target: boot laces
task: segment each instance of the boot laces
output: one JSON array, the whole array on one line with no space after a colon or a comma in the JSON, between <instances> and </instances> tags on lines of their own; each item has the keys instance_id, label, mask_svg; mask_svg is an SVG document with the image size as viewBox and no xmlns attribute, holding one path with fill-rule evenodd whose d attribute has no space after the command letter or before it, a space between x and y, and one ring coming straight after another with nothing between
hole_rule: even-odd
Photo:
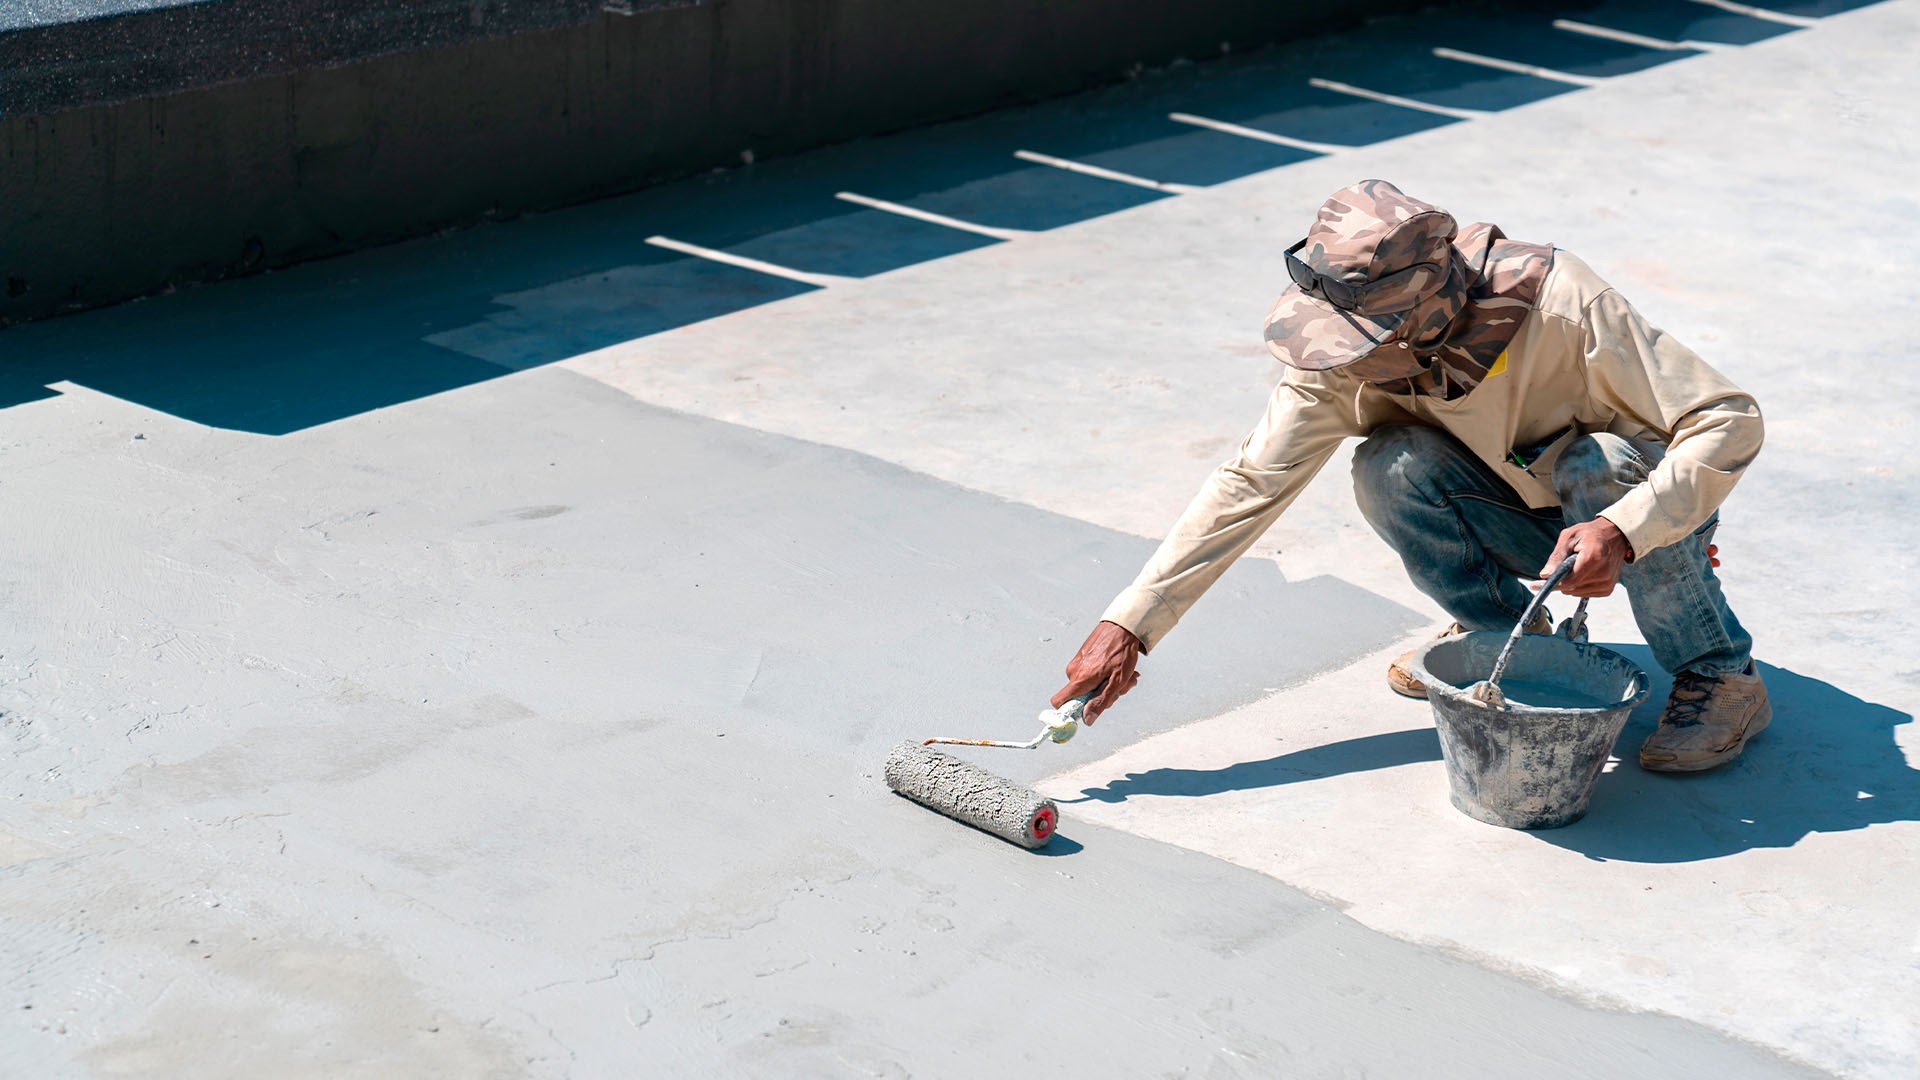
<instances>
[{"instance_id":1,"label":"boot laces","mask_svg":"<svg viewBox=\"0 0 1920 1080\"><path fill-rule=\"evenodd\" d=\"M1701 723L1704 714L1711 702L1713 693L1720 679L1692 672L1682 671L1674 676L1672 690L1661 723L1673 726L1693 726Z\"/></svg>"}]
</instances>

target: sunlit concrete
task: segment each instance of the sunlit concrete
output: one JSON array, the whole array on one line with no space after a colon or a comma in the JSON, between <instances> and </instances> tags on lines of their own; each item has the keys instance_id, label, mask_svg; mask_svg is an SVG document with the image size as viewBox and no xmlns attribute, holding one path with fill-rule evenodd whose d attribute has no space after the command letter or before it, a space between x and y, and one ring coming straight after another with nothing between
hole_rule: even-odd
<instances>
[{"instance_id":1,"label":"sunlit concrete","mask_svg":"<svg viewBox=\"0 0 1920 1080\"><path fill-rule=\"evenodd\" d=\"M0 334L5 376L0 704L14 763L0 808L1 1075L971 1075L1904 1076L1913 1073L1915 770L1911 520L1917 463L1902 402L1915 387L1911 98L1920 3L1893 2L1835 15L1801 31L1700 5L1610 5L1609 26L1733 48L1656 56L1534 24L1408 19L1333 41L575 210ZM1148 662L1142 688L1074 743L989 760L1072 801L1051 856L1029 856L888 796L875 774L893 740L932 732L1023 736L1081 633L1259 411L1275 373L1257 334L1289 244L1328 190L1380 174L1459 213L1572 248L1763 401L1771 443L1725 512L1726 579L1780 702L1776 724L1733 770L1677 782L1616 766L1580 826L1541 836L1495 831L1451 811L1425 708L1385 692L1383 661L1442 622L1354 512L1341 459ZM1483 37L1553 69L1610 78L1590 90L1430 58ZM1204 189L1172 196L1014 160L1027 145ZM1175 111L1354 150L1323 158L1166 120ZM834 198L841 191L1021 233L1004 242ZM1641 657L1622 601L1596 605L1594 632ZM1308 85L1314 77L1459 112L1444 116ZM735 258L726 264L647 244L656 235ZM750 269L751 260L822 277L799 282Z\"/></svg>"},{"instance_id":2,"label":"sunlit concrete","mask_svg":"<svg viewBox=\"0 0 1920 1080\"><path fill-rule=\"evenodd\" d=\"M1914 69L1900 53L1920 24L1914 4L1883 4L1821 20L1812 29L1607 82L1590 90L1272 173L965 258L979 278L903 270L850 299L813 298L568 362L653 401L857 447L965 484L1153 537L1257 413L1270 374L1256 337L1258 315L1284 275L1277 255L1326 191L1364 175L1385 176L1460 213L1579 251L1650 314L1759 396L1769 418L1769 448L1725 511L1726 582L1776 690L1780 718L1745 759L1720 775L1673 781L1620 765L1603 780L1591 819L1565 832L1535 836L1497 832L1451 811L1424 707L1387 695L1381 675L1392 648L1217 720L1206 720L1057 776L1050 791L1097 794L1068 812L1217 854L1313 891L1369 924L1597 999L1689 1017L1851 1076L1907 1076L1919 1067L1920 947L1910 905L1917 872L1920 674L1903 658L1918 633L1910 532L1919 464L1909 435L1915 382L1914 195ZM1292 576L1336 575L1441 619L1355 514L1340 459L1256 550ZM748 345L778 320L787 333L814 338L847 317L896 329L840 351L831 371L800 370L779 352ZM1595 606L1597 637L1631 647L1640 641L1621 599ZM886 409L819 423L848 394L880 396ZM929 327L973 323L958 345L931 350ZM1651 725L1663 687L1622 739L1627 752ZM1116 728L1150 711L1141 703L1111 715Z\"/></svg>"}]
</instances>

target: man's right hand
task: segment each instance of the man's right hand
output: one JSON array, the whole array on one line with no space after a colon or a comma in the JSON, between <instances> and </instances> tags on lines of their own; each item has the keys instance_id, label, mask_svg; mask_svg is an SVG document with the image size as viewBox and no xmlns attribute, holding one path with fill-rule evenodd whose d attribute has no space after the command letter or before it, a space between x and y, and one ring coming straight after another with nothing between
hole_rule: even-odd
<instances>
[{"instance_id":1,"label":"man's right hand","mask_svg":"<svg viewBox=\"0 0 1920 1080\"><path fill-rule=\"evenodd\" d=\"M1091 727L1098 717L1138 683L1140 676L1135 667L1143 645L1132 632L1114 622L1102 621L1093 630L1066 668L1068 683L1051 698L1052 707L1058 708L1070 700L1098 689L1086 705L1083 722Z\"/></svg>"}]
</instances>

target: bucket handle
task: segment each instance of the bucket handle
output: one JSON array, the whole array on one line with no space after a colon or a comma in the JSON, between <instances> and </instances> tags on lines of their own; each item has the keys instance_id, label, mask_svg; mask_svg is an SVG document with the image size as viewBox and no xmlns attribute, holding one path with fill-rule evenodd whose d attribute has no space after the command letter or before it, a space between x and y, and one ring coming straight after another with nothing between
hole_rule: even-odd
<instances>
[{"instance_id":1,"label":"bucket handle","mask_svg":"<svg viewBox=\"0 0 1920 1080\"><path fill-rule=\"evenodd\" d=\"M1526 608L1507 639L1494 664L1487 682L1487 695L1482 700L1497 699L1499 682L1505 672L1516 644L1522 638L1525 627L1544 603L1547 597L1573 569L1579 556L1577 552L1566 556L1560 565L1552 571Z\"/></svg>"},{"instance_id":2,"label":"bucket handle","mask_svg":"<svg viewBox=\"0 0 1920 1080\"><path fill-rule=\"evenodd\" d=\"M1629 684L1627 696L1627 700L1636 700L1649 691L1650 687L1650 680L1647 671L1637 669L1634 673L1633 678Z\"/></svg>"}]
</instances>

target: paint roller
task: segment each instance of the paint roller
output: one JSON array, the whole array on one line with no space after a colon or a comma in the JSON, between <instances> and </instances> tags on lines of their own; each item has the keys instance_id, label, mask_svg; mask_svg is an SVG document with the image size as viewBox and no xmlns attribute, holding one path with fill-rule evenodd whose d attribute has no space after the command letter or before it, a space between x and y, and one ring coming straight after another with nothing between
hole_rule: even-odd
<instances>
[{"instance_id":1,"label":"paint roller","mask_svg":"<svg viewBox=\"0 0 1920 1080\"><path fill-rule=\"evenodd\" d=\"M893 791L926 807L1032 850L1045 845L1057 830L1059 816L1056 804L1036 791L1003 778L971 762L931 748L943 744L1031 750L1047 743L1065 743L1075 736L1092 693L1072 700L1058 708L1040 711L1041 732L1026 742L1018 742L940 737L900 743L887 758L885 780Z\"/></svg>"}]
</instances>

